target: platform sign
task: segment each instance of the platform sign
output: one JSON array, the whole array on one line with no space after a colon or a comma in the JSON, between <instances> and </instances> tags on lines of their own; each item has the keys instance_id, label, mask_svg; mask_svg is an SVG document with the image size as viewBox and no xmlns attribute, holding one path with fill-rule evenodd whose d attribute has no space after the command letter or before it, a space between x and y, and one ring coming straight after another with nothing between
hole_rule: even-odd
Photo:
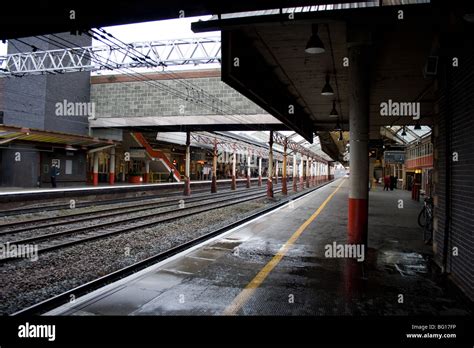
<instances>
[{"instance_id":1,"label":"platform sign","mask_svg":"<svg viewBox=\"0 0 474 348\"><path fill-rule=\"evenodd\" d=\"M387 163L396 163L403 164L405 161L405 152L403 151L385 151L384 154L384 161Z\"/></svg>"},{"instance_id":2,"label":"platform sign","mask_svg":"<svg viewBox=\"0 0 474 348\"><path fill-rule=\"evenodd\" d=\"M52 159L51 161L51 165L56 165L57 168L60 168L60 159Z\"/></svg>"},{"instance_id":3,"label":"platform sign","mask_svg":"<svg viewBox=\"0 0 474 348\"><path fill-rule=\"evenodd\" d=\"M143 148L130 148L129 153L131 158L145 158L146 156L146 150Z\"/></svg>"}]
</instances>

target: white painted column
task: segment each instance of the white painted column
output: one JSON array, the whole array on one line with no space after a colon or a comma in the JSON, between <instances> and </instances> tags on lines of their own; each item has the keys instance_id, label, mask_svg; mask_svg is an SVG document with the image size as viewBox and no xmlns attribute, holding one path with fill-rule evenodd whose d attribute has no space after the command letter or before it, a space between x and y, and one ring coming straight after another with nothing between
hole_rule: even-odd
<instances>
[{"instance_id":1,"label":"white painted column","mask_svg":"<svg viewBox=\"0 0 474 348\"><path fill-rule=\"evenodd\" d=\"M96 186L98 185L98 177L99 159L99 153L97 152L92 155L94 155L93 166L93 185Z\"/></svg>"},{"instance_id":2,"label":"white painted column","mask_svg":"<svg viewBox=\"0 0 474 348\"><path fill-rule=\"evenodd\" d=\"M112 147L110 152L110 156L109 175L109 184L113 185L115 182L115 151L115 147Z\"/></svg>"},{"instance_id":3,"label":"white painted column","mask_svg":"<svg viewBox=\"0 0 474 348\"><path fill-rule=\"evenodd\" d=\"M148 183L149 179L150 165L150 161L148 158L145 162L145 183Z\"/></svg>"},{"instance_id":4,"label":"white painted column","mask_svg":"<svg viewBox=\"0 0 474 348\"><path fill-rule=\"evenodd\" d=\"M250 178L251 172L250 163L251 165L251 159L250 152L248 152L247 155L247 188L250 188L251 184Z\"/></svg>"},{"instance_id":5,"label":"white painted column","mask_svg":"<svg viewBox=\"0 0 474 348\"><path fill-rule=\"evenodd\" d=\"M232 156L232 174L231 185L231 189L234 190L236 189L236 158L237 156L235 148L234 149Z\"/></svg>"}]
</instances>

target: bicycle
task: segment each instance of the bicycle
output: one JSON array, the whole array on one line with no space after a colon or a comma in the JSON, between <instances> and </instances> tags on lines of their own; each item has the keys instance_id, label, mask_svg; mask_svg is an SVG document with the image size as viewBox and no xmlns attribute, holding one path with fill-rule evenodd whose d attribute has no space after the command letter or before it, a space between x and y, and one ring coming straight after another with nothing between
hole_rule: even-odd
<instances>
[{"instance_id":1,"label":"bicycle","mask_svg":"<svg viewBox=\"0 0 474 348\"><path fill-rule=\"evenodd\" d=\"M434 206L432 197L426 197L424 200L424 205L418 216L418 222L419 226L423 228L423 239L425 244L429 244L432 242L433 232L433 212Z\"/></svg>"}]
</instances>

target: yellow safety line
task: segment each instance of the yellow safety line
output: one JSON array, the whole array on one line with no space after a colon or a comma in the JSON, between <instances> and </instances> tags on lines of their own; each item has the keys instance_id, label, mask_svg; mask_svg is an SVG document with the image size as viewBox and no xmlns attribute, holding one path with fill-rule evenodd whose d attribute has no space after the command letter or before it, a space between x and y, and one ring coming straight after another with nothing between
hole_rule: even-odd
<instances>
[{"instance_id":1,"label":"yellow safety line","mask_svg":"<svg viewBox=\"0 0 474 348\"><path fill-rule=\"evenodd\" d=\"M338 186L319 207L293 234L279 250L277 253L260 271L250 282L237 296L229 306L223 312L224 315L235 315L250 298L256 290L263 282L269 274L278 264L285 255L291 246L293 245L310 223L314 221L345 181L344 179Z\"/></svg>"}]
</instances>

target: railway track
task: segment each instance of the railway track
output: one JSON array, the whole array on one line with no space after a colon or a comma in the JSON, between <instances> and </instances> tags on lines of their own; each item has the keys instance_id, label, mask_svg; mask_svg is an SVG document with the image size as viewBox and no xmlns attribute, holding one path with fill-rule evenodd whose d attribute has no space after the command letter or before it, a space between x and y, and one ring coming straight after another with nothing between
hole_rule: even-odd
<instances>
[{"instance_id":1,"label":"railway track","mask_svg":"<svg viewBox=\"0 0 474 348\"><path fill-rule=\"evenodd\" d=\"M85 208L93 206L106 205L130 202L130 203L139 201L182 196L182 190L176 192L162 193L151 195L124 198L114 199L108 199L97 201L75 202L75 208ZM65 210L70 209L69 204L70 198L64 198L66 202L58 204L50 204L33 207L25 207L8 210L4 210L0 212L0 217L5 217L36 213L48 211ZM193 193L205 193L209 192L209 187L204 188L199 188L193 189ZM229 191L231 189L224 189L222 191ZM245 189L244 186L239 189Z\"/></svg>"},{"instance_id":2,"label":"railway track","mask_svg":"<svg viewBox=\"0 0 474 348\"><path fill-rule=\"evenodd\" d=\"M206 241L259 216L263 215L288 203L288 201L304 196L332 182L332 180L307 190L298 193L286 198L275 204L229 224L199 237L142 260L79 286L11 314L14 316L35 315L42 314L50 310L69 302L71 296L76 298L106 285L133 274L158 262L164 261L172 256L177 254Z\"/></svg>"},{"instance_id":3,"label":"railway track","mask_svg":"<svg viewBox=\"0 0 474 348\"><path fill-rule=\"evenodd\" d=\"M237 193L229 195L225 195L217 200L215 195L208 199L204 200L202 198L193 200L200 202L197 204L188 204L178 210L173 209L157 212L153 212L137 216L128 216L131 212L130 210L126 211L116 212L107 215L106 217L122 215L126 217L118 220L102 222L92 225L69 228L58 232L48 233L22 239L6 241L4 244L15 245L30 245L36 242L37 254L39 254L114 235L129 232L140 228L144 228L186 217L199 214L213 210L219 207L224 207L266 197L265 189L259 189L254 192ZM78 220L72 220L64 222L57 222L53 224L54 226L76 224ZM0 263L16 260L19 260L15 256L7 257L0 258ZM157 209L155 208L140 208L133 208L133 212L142 212L149 209ZM82 221L89 218L81 218L80 221ZM171 206L176 207L175 202ZM104 215L97 218L104 218ZM274 192L279 192L282 190L277 190Z\"/></svg>"},{"instance_id":4,"label":"railway track","mask_svg":"<svg viewBox=\"0 0 474 348\"><path fill-rule=\"evenodd\" d=\"M87 221L98 218L107 218L121 215L125 213L132 213L155 209L170 207L179 207L180 204L187 204L207 199L213 199L225 196L236 196L244 193L262 191L261 187L256 188L244 189L219 193L196 195L190 197L183 197L179 200L173 199L174 195L170 197L160 197L161 201L147 202L141 202L139 207L134 204L115 207L112 206L94 211L85 211L72 213L67 215L50 217L43 217L32 219L3 223L0 230L0 236L20 233L37 229L58 226L65 224L69 222L73 223ZM149 199L144 200L148 201Z\"/></svg>"}]
</instances>

